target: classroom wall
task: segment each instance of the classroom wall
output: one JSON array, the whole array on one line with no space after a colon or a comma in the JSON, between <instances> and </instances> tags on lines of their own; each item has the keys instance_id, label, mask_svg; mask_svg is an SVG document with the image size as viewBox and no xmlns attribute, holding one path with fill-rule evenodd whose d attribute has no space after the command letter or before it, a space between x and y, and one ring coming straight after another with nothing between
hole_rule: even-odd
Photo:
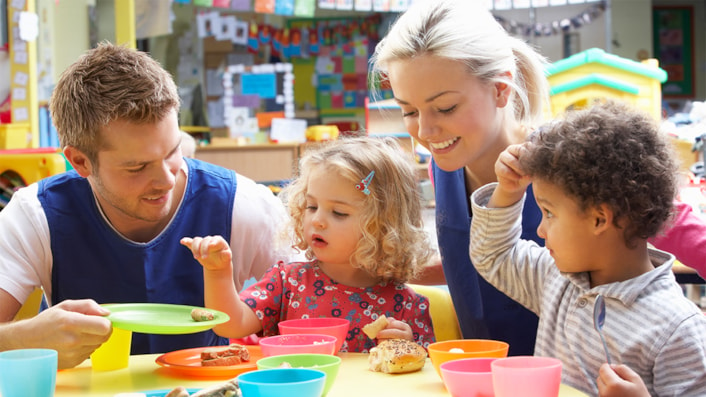
<instances>
[{"instance_id":1,"label":"classroom wall","mask_svg":"<svg viewBox=\"0 0 706 397\"><path fill-rule=\"evenodd\" d=\"M706 97L706 7L703 0L611 0L611 23L610 34L611 50L614 54L630 59L637 60L637 52L644 48L652 57L652 22L651 15L652 5L689 5L694 7L694 42L696 98L702 100ZM46 20L53 25L51 31L51 50L44 57L52 62L51 72L55 81L65 68L90 46L90 29L89 6L93 6L99 21L94 28L97 39L109 39L114 36L114 17L111 11L115 0L37 0L39 10L47 13ZM606 48L606 18L604 13L602 17L578 30L580 50L596 47ZM587 8L587 3L567 6L539 8L535 10L536 21L544 23L579 14ZM532 39L533 44L552 62L563 58L563 36L559 35ZM526 22L530 21L529 10L496 11L499 16ZM154 51L158 59L162 58L168 67L172 68L173 60L167 59L169 52L159 48L159 40L155 40Z\"/></svg>"}]
</instances>

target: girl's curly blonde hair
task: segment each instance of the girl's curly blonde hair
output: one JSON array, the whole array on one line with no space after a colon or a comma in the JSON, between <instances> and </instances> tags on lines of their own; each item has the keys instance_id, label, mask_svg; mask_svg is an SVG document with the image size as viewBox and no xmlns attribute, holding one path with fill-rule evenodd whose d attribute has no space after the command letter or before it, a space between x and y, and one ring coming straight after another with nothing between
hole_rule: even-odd
<instances>
[{"instance_id":1,"label":"girl's curly blonde hair","mask_svg":"<svg viewBox=\"0 0 706 397\"><path fill-rule=\"evenodd\" d=\"M421 199L411 159L407 157L393 138L358 137L354 138L344 138L324 144L320 149L308 152L300 161L300 176L284 189L281 194L291 213L291 230L294 240L292 246L306 253L307 258L313 259L314 255L303 234L303 227L308 181L312 170L324 168L330 178L343 178L355 186L372 171L376 172L368 187L370 194L365 196L365 203L360 225L362 237L350 259L351 265L362 269L384 281L406 282L415 277L421 268L430 260L434 253L423 225L421 213Z\"/></svg>"}]
</instances>

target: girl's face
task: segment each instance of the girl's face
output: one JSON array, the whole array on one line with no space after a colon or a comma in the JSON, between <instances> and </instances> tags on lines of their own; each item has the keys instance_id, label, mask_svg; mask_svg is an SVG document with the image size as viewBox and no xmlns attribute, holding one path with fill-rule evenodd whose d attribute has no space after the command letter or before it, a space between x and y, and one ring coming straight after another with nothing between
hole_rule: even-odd
<instances>
[{"instance_id":1,"label":"girl's face","mask_svg":"<svg viewBox=\"0 0 706 397\"><path fill-rule=\"evenodd\" d=\"M303 222L304 235L306 242L318 260L328 265L337 265L350 266L350 258L362 236L360 220L366 195L354 187L356 185L321 166L310 173L307 184L306 209Z\"/></svg>"},{"instance_id":2,"label":"girl's face","mask_svg":"<svg viewBox=\"0 0 706 397\"><path fill-rule=\"evenodd\" d=\"M437 165L443 170L452 171L475 164L492 167L500 152L508 145L507 134L501 127L502 108L507 103L508 87L501 83L483 83L469 73L465 65L460 62L426 55L410 59L394 61L389 64L388 77L396 100L401 107L406 128L410 135L431 152Z\"/></svg>"}]
</instances>

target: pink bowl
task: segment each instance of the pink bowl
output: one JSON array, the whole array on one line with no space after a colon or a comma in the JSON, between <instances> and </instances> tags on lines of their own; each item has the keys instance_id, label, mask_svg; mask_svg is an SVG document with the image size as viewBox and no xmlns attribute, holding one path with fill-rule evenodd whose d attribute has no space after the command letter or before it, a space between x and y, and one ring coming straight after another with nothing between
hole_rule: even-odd
<instances>
[{"instance_id":1,"label":"pink bowl","mask_svg":"<svg viewBox=\"0 0 706 397\"><path fill-rule=\"evenodd\" d=\"M318 318L308 318L285 320L278 323L279 330L281 335L302 334L321 334L333 336L337 338L334 353L340 350L346 338L350 325L350 321L344 318L326 317L320 317Z\"/></svg>"},{"instance_id":2,"label":"pink bowl","mask_svg":"<svg viewBox=\"0 0 706 397\"><path fill-rule=\"evenodd\" d=\"M440 369L443 382L451 396L456 397L494 397L493 382L491 368L491 363L498 358L468 358L446 361L440 365Z\"/></svg>"},{"instance_id":3,"label":"pink bowl","mask_svg":"<svg viewBox=\"0 0 706 397\"><path fill-rule=\"evenodd\" d=\"M259 342L263 356L272 356L288 354L312 353L333 355L335 353L336 337L323 334L298 334L294 335L279 335L262 338Z\"/></svg>"},{"instance_id":4,"label":"pink bowl","mask_svg":"<svg viewBox=\"0 0 706 397\"><path fill-rule=\"evenodd\" d=\"M558 397L561 383L562 362L558 359L549 357L529 356L514 356L510 357L497 359L491 363L494 392L496 397L515 397L520 395L524 397Z\"/></svg>"}]
</instances>

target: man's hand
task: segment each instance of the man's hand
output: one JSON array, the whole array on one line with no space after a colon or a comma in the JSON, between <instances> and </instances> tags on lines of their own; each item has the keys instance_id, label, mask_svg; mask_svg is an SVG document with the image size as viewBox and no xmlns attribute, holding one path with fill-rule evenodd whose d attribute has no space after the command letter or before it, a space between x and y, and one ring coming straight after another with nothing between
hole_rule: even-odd
<instances>
[{"instance_id":1,"label":"man's hand","mask_svg":"<svg viewBox=\"0 0 706 397\"><path fill-rule=\"evenodd\" d=\"M111 321L104 317L111 313L92 300L85 300L66 300L41 312L32 318L5 325L0 331L0 337L3 341L3 346L12 346L12 348L46 348L58 350L58 369L71 368L83 362L90 354L110 337L112 330Z\"/></svg>"}]
</instances>

